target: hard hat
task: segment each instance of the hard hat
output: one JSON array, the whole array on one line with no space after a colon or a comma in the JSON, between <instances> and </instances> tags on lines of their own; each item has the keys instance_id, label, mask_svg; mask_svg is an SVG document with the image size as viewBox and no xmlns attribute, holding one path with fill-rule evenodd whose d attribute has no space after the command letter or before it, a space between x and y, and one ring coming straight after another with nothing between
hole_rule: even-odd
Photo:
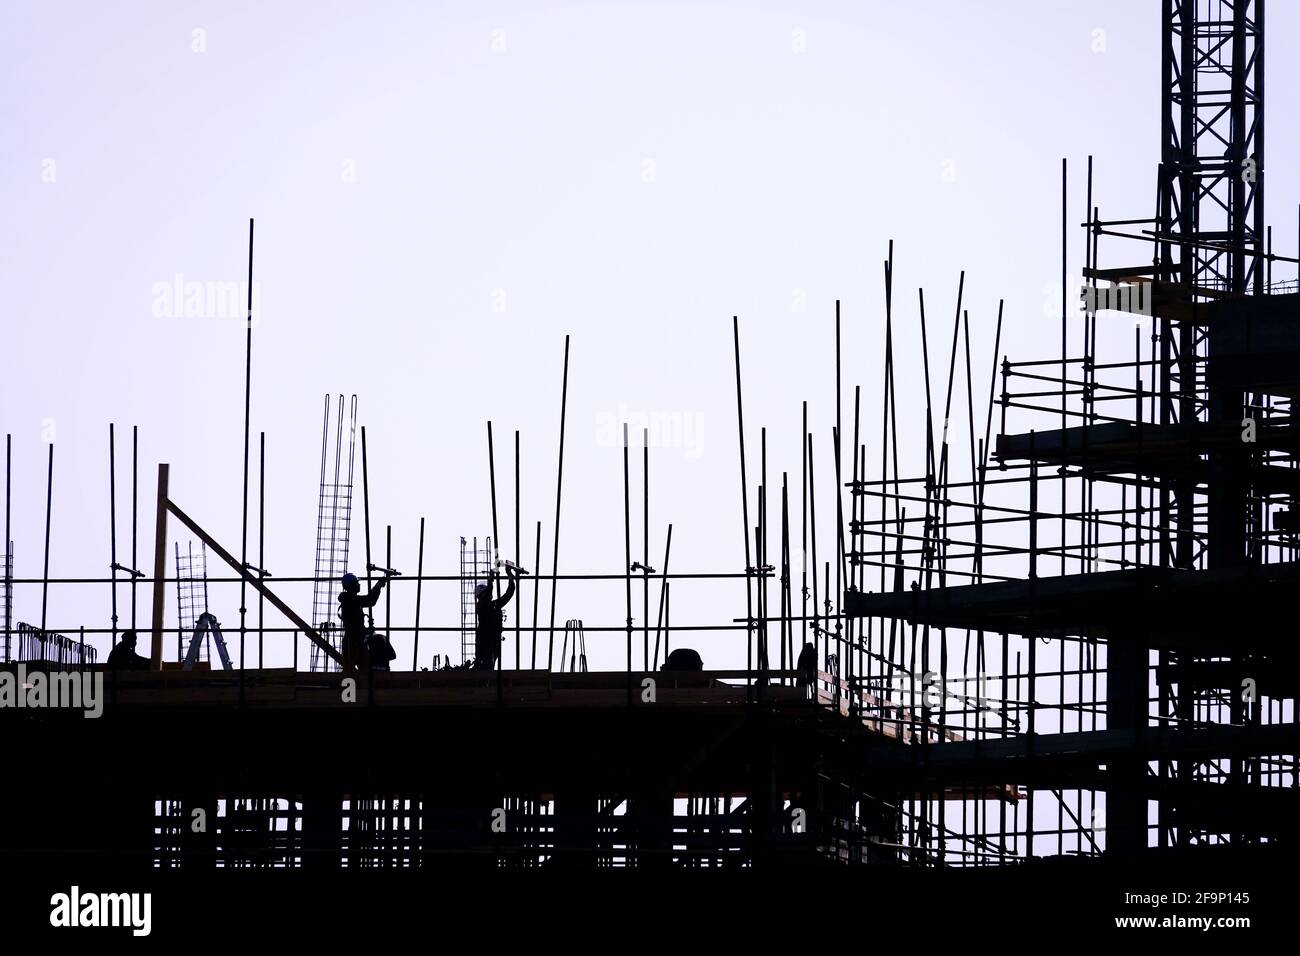
<instances>
[{"instance_id":1,"label":"hard hat","mask_svg":"<svg viewBox=\"0 0 1300 956\"><path fill-rule=\"evenodd\" d=\"M480 584L475 587L475 595L480 596L486 593L489 589L488 585L484 584Z\"/></svg>"},{"instance_id":2,"label":"hard hat","mask_svg":"<svg viewBox=\"0 0 1300 956\"><path fill-rule=\"evenodd\" d=\"M349 573L345 573L341 580L342 584L345 588L359 585L359 580L355 574Z\"/></svg>"}]
</instances>

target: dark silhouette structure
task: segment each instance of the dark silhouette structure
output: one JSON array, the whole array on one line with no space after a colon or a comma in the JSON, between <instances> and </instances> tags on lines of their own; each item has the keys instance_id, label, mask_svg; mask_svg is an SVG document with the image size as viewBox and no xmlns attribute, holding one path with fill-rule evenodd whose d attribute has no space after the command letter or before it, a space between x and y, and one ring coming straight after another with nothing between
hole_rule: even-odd
<instances>
[{"instance_id":1,"label":"dark silhouette structure","mask_svg":"<svg viewBox=\"0 0 1300 956\"><path fill-rule=\"evenodd\" d=\"M342 590L338 597L340 618L344 632L341 649L348 666L353 669L363 669L370 640L370 634L366 619L366 611L374 606L388 580L382 576L365 596L360 595L360 582L356 575L349 573L342 577Z\"/></svg>"},{"instance_id":2,"label":"dark silhouette structure","mask_svg":"<svg viewBox=\"0 0 1300 956\"><path fill-rule=\"evenodd\" d=\"M816 687L818 658L816 645L812 643L806 643L801 650L796 665L798 685L807 692L812 693Z\"/></svg>"},{"instance_id":3,"label":"dark silhouette structure","mask_svg":"<svg viewBox=\"0 0 1300 956\"><path fill-rule=\"evenodd\" d=\"M476 619L475 634L476 651L473 670L491 670L495 668L500 657L503 634L503 609L516 594L516 578L514 569L507 565L506 570L508 581L505 592L498 598L492 598L493 585L497 582L495 569L489 573L488 583L477 586L475 593Z\"/></svg>"},{"instance_id":4,"label":"dark silhouette structure","mask_svg":"<svg viewBox=\"0 0 1300 956\"><path fill-rule=\"evenodd\" d=\"M624 564L613 574L549 574L550 626L534 587L530 657L517 614L512 668L500 667L504 607L517 587L493 600L494 574L475 596L474 669L378 673L358 699L343 698L335 675L303 675L287 668L182 675L115 674L104 717L77 729L83 753L0 791L0 819L38 809L59 827L19 829L14 841L30 857L123 859L135 868L295 867L332 877L345 868L516 869L844 867L848 866L1012 868L1044 856L1080 869L1168 852L1250 864L1293 851L1300 835L1300 679L1288 622L1300 576L1300 440L1294 403L1300 395L1300 287L1271 273L1300 263L1272 253L1263 224L1263 2L1164 0L1159 188L1150 220L1100 220L1088 176L1084 276L1092 286L1080 314L1066 289L1070 191L1063 162L1061 354L1016 362L1002 354L1000 311L988 382L972 370L970 323L961 299L940 335L919 297L921 353L896 375L892 244L886 261L880 414L839 421L839 310L836 315L836 418L831 435L834 532L818 531L813 431L803 432L803 503L768 472L768 440L746 458L738 318L733 320L744 554L715 573L668 574L633 561L628 431L624 443ZM615 626L579 625L616 670L568 673L553 668L556 592L562 578L621 578L626 610ZM339 597L349 667L364 664L365 616L387 581L364 595L350 574ZM716 587L724 620L674 625L668 579ZM659 669L658 648L685 634L726 650L735 670L706 670L696 650L678 646ZM119 774L122 735L137 735L166 756ZM900 431L921 435L925 446L913 466L900 463ZM222 558L272 603L280 599L233 554ZM555 526L557 557L568 349L566 343ZM924 407L905 407L896 383L924 381ZM159 541L168 509L198 534L197 525L168 500L161 466ZM276 604L331 659L333 646ZM155 659L161 655L161 590L155 590ZM649 544L649 478L644 481L642 535ZM23 713L24 733L59 714ZM196 808L215 822L204 834L189 827ZM799 566L798 522L812 553ZM1098 336L1098 326L1113 320L1129 331ZM432 741L433 760L412 745Z\"/></svg>"},{"instance_id":5,"label":"dark silhouette structure","mask_svg":"<svg viewBox=\"0 0 1300 956\"><path fill-rule=\"evenodd\" d=\"M368 667L373 670L389 670L391 661L395 659L396 653L386 635L376 629L371 629L367 637Z\"/></svg>"},{"instance_id":6,"label":"dark silhouette structure","mask_svg":"<svg viewBox=\"0 0 1300 956\"><path fill-rule=\"evenodd\" d=\"M1297 653L1284 634L1300 572L1296 469L1300 451L1294 402L1300 395L1300 290L1295 279L1273 277L1275 263L1294 269L1297 258L1276 256L1264 220L1264 1L1164 0L1162 18L1162 121L1154 219L1102 220L1094 206L1089 158L1081 315L1066 306L1068 168L1062 163L1062 300L1059 356L1001 363L1001 427L994 441L969 433L973 474L966 483L954 477L957 455L928 435L926 475L854 483L862 514L879 506L878 520L856 519L852 562L880 567L879 593L869 593L861 574L846 595L846 612L877 633L921 635L921 655L892 656L882 677L910 682L948 673L929 635L966 634L964 653L994 661L1011 651L1025 661L1030 703L1014 700L1005 677L983 692L927 694L920 712L943 725L987 722L1007 760L1024 758L1016 774L1031 785L1017 849L1028 854L1137 856L1150 850L1216 846L1246 853L1296 837ZM961 743L949 748L948 772L975 773L983 761ZM1106 813L1104 840L1066 822ZM1047 689L1078 704L1055 713L1037 703ZM946 417L954 383L950 363L947 405L925 410ZM954 323L952 358L956 360L961 322Z\"/></svg>"},{"instance_id":7,"label":"dark silhouette structure","mask_svg":"<svg viewBox=\"0 0 1300 956\"><path fill-rule=\"evenodd\" d=\"M691 648L676 648L669 653L663 667L663 671L703 671L702 659L698 652Z\"/></svg>"},{"instance_id":8,"label":"dark silhouette structure","mask_svg":"<svg viewBox=\"0 0 1300 956\"><path fill-rule=\"evenodd\" d=\"M134 630L123 631L120 641L111 649L105 665L111 670L148 670L150 666L149 659L136 653L137 635Z\"/></svg>"}]
</instances>

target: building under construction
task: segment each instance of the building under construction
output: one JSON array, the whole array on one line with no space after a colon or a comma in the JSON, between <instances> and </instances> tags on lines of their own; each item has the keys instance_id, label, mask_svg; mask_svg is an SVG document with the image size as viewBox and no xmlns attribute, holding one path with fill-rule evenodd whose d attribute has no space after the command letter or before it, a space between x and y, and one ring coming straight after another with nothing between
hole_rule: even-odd
<instances>
[{"instance_id":1,"label":"building under construction","mask_svg":"<svg viewBox=\"0 0 1300 956\"><path fill-rule=\"evenodd\" d=\"M1293 843L1300 820L1300 686L1283 603L1300 581L1300 444L1291 406L1300 389L1300 300L1295 257L1276 254L1264 218L1264 0L1164 0L1158 173L1153 216L1102 220L1087 176L1087 208L1067 209L1069 168L1062 162L1062 290L1059 355L1019 356L998 330L993 356L972 356L966 311L936 320L919 300L923 355L898 355L892 249L884 264L885 323L878 361L883 421L836 416L828 459L841 495L820 507L838 547L817 559L813 444L805 411L802 486L771 480L745 425L740 322L735 323L735 377L745 565L711 574L732 613L718 625L748 662L735 670L665 669L669 651L691 641L671 623L670 529L661 567L633 551L632 441L624 439L626 620L620 627L555 623L554 588L565 578L538 553L512 556L552 608L504 635L514 650L491 672L459 667L473 652L473 591L497 561L496 460L490 456L493 534L462 540L460 575L425 575L423 564L403 585L460 579L462 660L430 669L346 670L332 619L334 582L349 563L357 402L326 402L315 566L311 578L269 578L248 537L248 439L245 444L245 534L240 549L209 534L188 504L171 498L167 464L146 493L154 550L113 557L114 622L84 631L118 638L117 586L139 595L150 670L112 670L77 638L10 620L12 587L48 586L48 580L16 580L6 551L4 666L106 672L104 719L42 709L0 710L0 720L33 740L76 733L79 756L0 790L4 819L29 821L6 838L13 853L109 859L138 872L175 868L467 868L1008 867L1041 857L1132 858L1167 850L1256 855ZM221 628L203 605L208 572L229 567L250 601L273 607L292 626ZM902 366L925 377L925 460L900 461L897 393ZM585 638L625 642L626 667L598 672L586 668ZM265 669L251 647L293 638L296 666ZM1084 289L1066 291L1068 236L1082 226ZM280 581L313 581L314 606L302 615L276 592ZM146 741L163 756L121 771L121 740ZM371 554L368 503L364 502L367 574L387 577L392 557ZM163 614L169 587L178 597L177 645ZM955 403L966 412L967 434L949 433ZM796 666L807 644L816 648L813 670ZM569 368L566 343L559 455ZM238 668L226 653L238 636ZM135 563L152 552L152 574Z\"/></svg>"}]
</instances>

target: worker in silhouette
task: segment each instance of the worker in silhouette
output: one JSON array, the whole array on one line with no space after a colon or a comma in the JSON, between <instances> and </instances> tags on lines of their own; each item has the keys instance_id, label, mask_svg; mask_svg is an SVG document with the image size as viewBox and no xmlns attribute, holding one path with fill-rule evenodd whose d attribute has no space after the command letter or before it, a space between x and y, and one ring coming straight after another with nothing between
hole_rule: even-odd
<instances>
[{"instance_id":1,"label":"worker in silhouette","mask_svg":"<svg viewBox=\"0 0 1300 956\"><path fill-rule=\"evenodd\" d=\"M500 645L503 638L503 626L504 620L502 610L515 594L516 587L514 566L506 564L508 583L506 590L498 599L491 596L496 577L495 568L489 574L488 582L475 587L476 617L476 648L473 670L493 670L500 656Z\"/></svg>"},{"instance_id":2,"label":"worker in silhouette","mask_svg":"<svg viewBox=\"0 0 1300 956\"><path fill-rule=\"evenodd\" d=\"M111 649L107 659L107 666L109 670L150 670L150 660L136 653L137 635L134 630L126 630L122 634L118 644Z\"/></svg>"},{"instance_id":3,"label":"worker in silhouette","mask_svg":"<svg viewBox=\"0 0 1300 956\"><path fill-rule=\"evenodd\" d=\"M387 635L372 628L369 632L367 640L367 646L369 657L368 665L373 670L389 671L391 662L396 657L396 653L388 639Z\"/></svg>"},{"instance_id":4,"label":"worker in silhouette","mask_svg":"<svg viewBox=\"0 0 1300 956\"><path fill-rule=\"evenodd\" d=\"M360 670L365 666L368 638L365 611L375 605L388 579L382 576L365 596L360 595L360 583L356 574L346 573L341 580L343 590L339 594L339 614L344 632L340 648L344 658L346 670Z\"/></svg>"},{"instance_id":5,"label":"worker in silhouette","mask_svg":"<svg viewBox=\"0 0 1300 956\"><path fill-rule=\"evenodd\" d=\"M815 693L818 658L816 644L807 641L801 650L796 664L797 676L797 684L804 692L805 699L812 697Z\"/></svg>"},{"instance_id":6,"label":"worker in silhouette","mask_svg":"<svg viewBox=\"0 0 1300 956\"><path fill-rule=\"evenodd\" d=\"M703 671L702 658L696 650L689 648L678 648L669 653L663 666L663 671Z\"/></svg>"}]
</instances>

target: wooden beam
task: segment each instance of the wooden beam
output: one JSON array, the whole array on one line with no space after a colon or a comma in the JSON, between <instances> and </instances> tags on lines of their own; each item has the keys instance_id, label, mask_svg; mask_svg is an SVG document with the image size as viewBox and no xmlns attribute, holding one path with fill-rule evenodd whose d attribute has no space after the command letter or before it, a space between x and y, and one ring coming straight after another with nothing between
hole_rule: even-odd
<instances>
[{"instance_id":1,"label":"wooden beam","mask_svg":"<svg viewBox=\"0 0 1300 956\"><path fill-rule=\"evenodd\" d=\"M151 669L161 670L165 586L164 582L167 535L167 516L169 473L169 463L159 463L158 476L152 610Z\"/></svg>"},{"instance_id":2,"label":"wooden beam","mask_svg":"<svg viewBox=\"0 0 1300 956\"><path fill-rule=\"evenodd\" d=\"M347 665L340 654L326 641L322 639L317 631L298 615L214 539L173 502L166 500L166 506L184 525L245 579L254 588L293 623L331 659L347 670ZM155 623L156 628L161 622L161 613L156 610ZM155 631L155 641L161 640Z\"/></svg>"}]
</instances>

